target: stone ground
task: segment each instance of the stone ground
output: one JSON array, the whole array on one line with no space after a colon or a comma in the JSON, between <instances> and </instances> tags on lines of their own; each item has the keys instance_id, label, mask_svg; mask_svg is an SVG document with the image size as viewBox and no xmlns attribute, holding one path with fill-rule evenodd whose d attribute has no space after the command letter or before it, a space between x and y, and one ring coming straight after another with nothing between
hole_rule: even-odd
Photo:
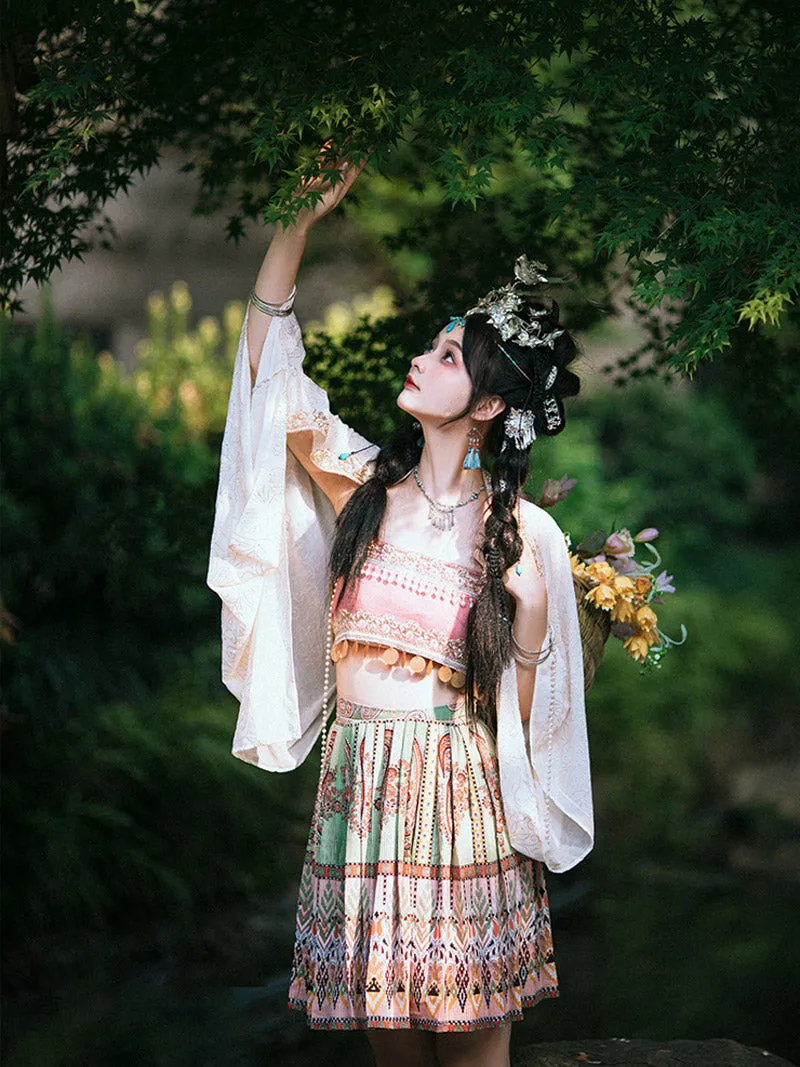
<instances>
[{"instance_id":1,"label":"stone ground","mask_svg":"<svg viewBox=\"0 0 800 1067\"><path fill-rule=\"evenodd\" d=\"M646 1040L615 1039L606 1040L572 1041L540 1044L519 1051L514 1059L514 1067L575 1067L579 1065L596 1065L600 1067L763 1067L796 1067L788 1061L759 1048L750 1048L726 1039L700 1041L680 1040L659 1042Z\"/></svg>"}]
</instances>

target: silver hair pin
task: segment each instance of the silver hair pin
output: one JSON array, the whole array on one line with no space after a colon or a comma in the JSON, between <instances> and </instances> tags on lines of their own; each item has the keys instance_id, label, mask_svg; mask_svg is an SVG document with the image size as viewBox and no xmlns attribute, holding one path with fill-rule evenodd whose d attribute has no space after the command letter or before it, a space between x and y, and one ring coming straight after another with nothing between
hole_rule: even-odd
<instances>
[{"instance_id":1,"label":"silver hair pin","mask_svg":"<svg viewBox=\"0 0 800 1067\"><path fill-rule=\"evenodd\" d=\"M531 411L511 407L504 424L505 436L513 440L519 450L523 450L529 447L536 438L535 425L535 414Z\"/></svg>"},{"instance_id":2,"label":"silver hair pin","mask_svg":"<svg viewBox=\"0 0 800 1067\"><path fill-rule=\"evenodd\" d=\"M533 384L532 380L528 374L521 368L517 362L506 350L502 345L498 344L500 350L512 364L519 373L529 382Z\"/></svg>"},{"instance_id":3,"label":"silver hair pin","mask_svg":"<svg viewBox=\"0 0 800 1067\"><path fill-rule=\"evenodd\" d=\"M551 394L544 398L544 408L547 430L556 430L561 424L562 418L556 400Z\"/></svg>"}]
</instances>

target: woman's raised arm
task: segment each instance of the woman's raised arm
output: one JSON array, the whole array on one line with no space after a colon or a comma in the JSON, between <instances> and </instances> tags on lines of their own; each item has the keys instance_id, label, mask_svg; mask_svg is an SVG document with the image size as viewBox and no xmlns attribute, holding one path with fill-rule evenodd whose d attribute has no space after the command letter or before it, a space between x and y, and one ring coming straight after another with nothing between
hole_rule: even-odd
<instances>
[{"instance_id":1,"label":"woman's raised arm","mask_svg":"<svg viewBox=\"0 0 800 1067\"><path fill-rule=\"evenodd\" d=\"M279 305L289 297L292 291L305 247L308 232L313 224L336 207L354 183L367 161L366 157L357 164L345 159L337 161L336 167L342 179L333 184L327 177L320 177L304 183L298 188L297 196L313 190L319 192L322 196L313 206L299 211L294 223L286 226L278 225L256 278L254 292L263 302ZM254 382L271 315L259 310L252 301L248 318L247 340L252 378Z\"/></svg>"}]
</instances>

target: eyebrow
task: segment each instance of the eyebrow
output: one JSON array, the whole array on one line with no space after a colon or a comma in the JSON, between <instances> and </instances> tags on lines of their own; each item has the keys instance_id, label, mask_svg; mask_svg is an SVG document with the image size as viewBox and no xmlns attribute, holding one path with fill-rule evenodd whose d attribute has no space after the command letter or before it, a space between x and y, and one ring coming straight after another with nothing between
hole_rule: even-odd
<instances>
[{"instance_id":1,"label":"eyebrow","mask_svg":"<svg viewBox=\"0 0 800 1067\"><path fill-rule=\"evenodd\" d=\"M451 343L457 347L462 354L464 352L460 343L451 337L447 336L444 341Z\"/></svg>"}]
</instances>

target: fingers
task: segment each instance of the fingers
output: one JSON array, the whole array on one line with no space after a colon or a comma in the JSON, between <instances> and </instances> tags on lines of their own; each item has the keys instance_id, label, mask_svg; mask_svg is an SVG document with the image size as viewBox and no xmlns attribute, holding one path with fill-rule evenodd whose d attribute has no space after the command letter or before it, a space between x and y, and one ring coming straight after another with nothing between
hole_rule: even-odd
<instances>
[{"instance_id":1,"label":"fingers","mask_svg":"<svg viewBox=\"0 0 800 1067\"><path fill-rule=\"evenodd\" d=\"M301 182L301 186L305 189L311 188L324 189L332 187L332 179L338 171L338 180L334 184L338 186L341 182L345 183L344 191L349 189L364 169L369 159L369 153L365 154L361 161L355 162L347 157L343 149L335 160L331 158L330 149L333 141L327 140L316 157L316 162L321 165L319 175L304 178Z\"/></svg>"},{"instance_id":2,"label":"fingers","mask_svg":"<svg viewBox=\"0 0 800 1067\"><path fill-rule=\"evenodd\" d=\"M366 156L359 162L354 164L351 160L345 159L341 164L340 168L340 173L345 184L345 191L351 187L364 169L368 161L368 156Z\"/></svg>"}]
</instances>

